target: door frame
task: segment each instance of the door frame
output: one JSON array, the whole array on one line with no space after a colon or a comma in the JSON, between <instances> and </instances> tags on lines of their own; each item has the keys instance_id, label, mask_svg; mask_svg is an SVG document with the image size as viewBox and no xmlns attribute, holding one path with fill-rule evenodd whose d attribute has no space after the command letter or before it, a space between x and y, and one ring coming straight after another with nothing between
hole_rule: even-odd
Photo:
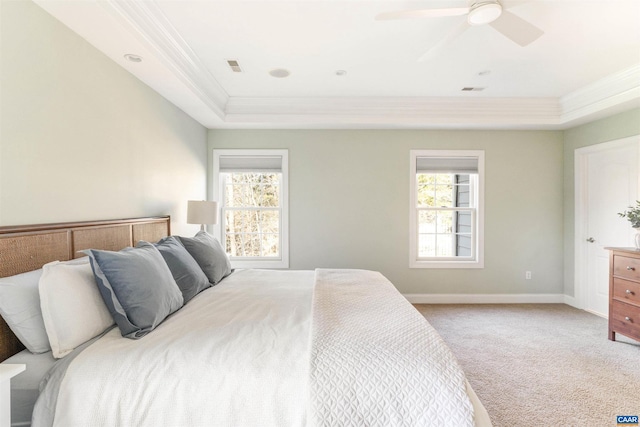
<instances>
[{"instance_id":1,"label":"door frame","mask_svg":"<svg viewBox=\"0 0 640 427\"><path fill-rule=\"evenodd\" d=\"M633 136L579 148L574 151L575 182L574 219L574 292L575 303L577 308L585 309L587 300L587 282L586 277L587 273L588 247L586 240L587 228L587 212L588 208L587 199L587 156L592 153L605 151L620 148L634 144L640 144L640 135Z\"/></svg>"}]
</instances>

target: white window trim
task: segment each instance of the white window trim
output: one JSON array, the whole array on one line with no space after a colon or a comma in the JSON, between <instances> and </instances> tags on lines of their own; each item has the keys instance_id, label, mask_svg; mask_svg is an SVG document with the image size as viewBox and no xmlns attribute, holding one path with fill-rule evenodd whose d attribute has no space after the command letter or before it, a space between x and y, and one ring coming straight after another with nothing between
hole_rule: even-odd
<instances>
[{"instance_id":1,"label":"white window trim","mask_svg":"<svg viewBox=\"0 0 640 427\"><path fill-rule=\"evenodd\" d=\"M484 268L484 150L410 150L410 225L409 229L410 233L409 240L410 248L409 252L410 256L409 263L409 268L448 268L452 269L463 268ZM478 183L476 221L477 219L477 230L475 242L476 246L475 250L476 260L423 260L418 258L418 250L417 246L418 234L417 183L416 176L417 172L416 161L418 157L478 157Z\"/></svg>"},{"instance_id":2,"label":"white window trim","mask_svg":"<svg viewBox=\"0 0 640 427\"><path fill-rule=\"evenodd\" d=\"M236 258L230 258L232 268L262 268L285 269L289 268L289 237L288 232L289 228L288 213L289 208L288 189L288 150L284 149L213 149L213 174L212 178L213 184L213 200L221 202L222 193L220 176L220 156L240 155L255 156L282 156L282 181L280 190L282 208L280 222L280 255L277 259L271 258L250 258L239 260ZM214 235L224 246L224 242L222 238L222 227L223 219L221 214L219 223L213 226Z\"/></svg>"}]
</instances>

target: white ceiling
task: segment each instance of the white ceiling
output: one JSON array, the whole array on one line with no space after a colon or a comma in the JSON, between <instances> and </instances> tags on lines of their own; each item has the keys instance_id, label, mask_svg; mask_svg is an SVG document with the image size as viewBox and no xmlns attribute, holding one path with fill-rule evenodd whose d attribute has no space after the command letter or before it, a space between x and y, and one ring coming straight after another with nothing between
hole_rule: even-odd
<instances>
[{"instance_id":1,"label":"white ceiling","mask_svg":"<svg viewBox=\"0 0 640 427\"><path fill-rule=\"evenodd\" d=\"M504 8L544 30L544 35L526 47L520 47L488 25L471 27L430 61L417 62L423 54L466 18L462 16L389 21L375 21L376 14L397 10L468 6L468 0L378 1L350 0L247 1L177 0L36 0L37 4L208 128L465 128L562 129L640 105L640 0L502 0ZM292 72L288 78L273 78L268 71L282 67ZM233 74L226 61L237 60L244 72ZM141 63L128 62L123 55L131 53L144 57ZM461 92L462 87L484 87L483 91ZM336 75L337 70L347 71L345 76Z\"/></svg>"}]
</instances>

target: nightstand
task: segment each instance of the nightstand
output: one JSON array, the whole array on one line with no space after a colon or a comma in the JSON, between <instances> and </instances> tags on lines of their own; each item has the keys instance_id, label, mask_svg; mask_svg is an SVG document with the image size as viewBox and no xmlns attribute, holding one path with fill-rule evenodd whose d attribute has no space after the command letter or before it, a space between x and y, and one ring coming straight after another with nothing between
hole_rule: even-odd
<instances>
[{"instance_id":1,"label":"nightstand","mask_svg":"<svg viewBox=\"0 0 640 427\"><path fill-rule=\"evenodd\" d=\"M11 422L10 379L22 372L26 369L26 365L22 364L0 364L0 427L10 427Z\"/></svg>"}]
</instances>

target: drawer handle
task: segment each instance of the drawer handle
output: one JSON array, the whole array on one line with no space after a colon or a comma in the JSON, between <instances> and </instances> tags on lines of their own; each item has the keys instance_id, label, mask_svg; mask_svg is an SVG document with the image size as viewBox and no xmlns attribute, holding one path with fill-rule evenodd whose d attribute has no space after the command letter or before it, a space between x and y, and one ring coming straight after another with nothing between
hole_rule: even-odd
<instances>
[{"instance_id":1,"label":"drawer handle","mask_svg":"<svg viewBox=\"0 0 640 427\"><path fill-rule=\"evenodd\" d=\"M631 322L632 323L633 321L630 317L626 316L625 319L627 322Z\"/></svg>"},{"instance_id":2,"label":"drawer handle","mask_svg":"<svg viewBox=\"0 0 640 427\"><path fill-rule=\"evenodd\" d=\"M635 271L635 267L628 266L625 268L629 271Z\"/></svg>"},{"instance_id":3,"label":"drawer handle","mask_svg":"<svg viewBox=\"0 0 640 427\"><path fill-rule=\"evenodd\" d=\"M629 295L634 295L634 292L628 289L624 292Z\"/></svg>"}]
</instances>

